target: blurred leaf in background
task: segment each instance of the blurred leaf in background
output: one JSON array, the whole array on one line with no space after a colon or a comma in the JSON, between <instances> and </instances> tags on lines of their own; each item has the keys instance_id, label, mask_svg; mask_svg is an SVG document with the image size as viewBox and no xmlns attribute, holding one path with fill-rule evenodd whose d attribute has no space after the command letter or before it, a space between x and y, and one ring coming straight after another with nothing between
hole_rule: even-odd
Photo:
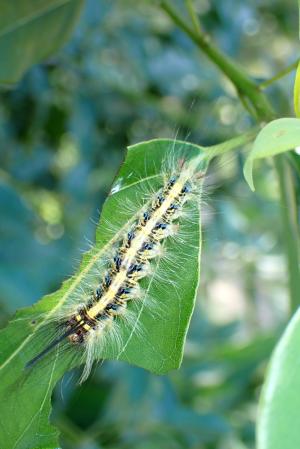
<instances>
[{"instance_id":1,"label":"blurred leaf in background","mask_svg":"<svg viewBox=\"0 0 300 449\"><path fill-rule=\"evenodd\" d=\"M17 82L28 68L33 64L39 62L43 59L59 49L62 45L69 37L77 20L83 4L83 0L65 0L61 1L53 0L40 0L38 3L31 0L16 0L13 2L9 2L2 0L0 4L1 9L0 30L0 52L1 56L0 83L13 83Z\"/></svg>"},{"instance_id":2,"label":"blurred leaf in background","mask_svg":"<svg viewBox=\"0 0 300 449\"><path fill-rule=\"evenodd\" d=\"M231 86L155 4L148 2L89 0L85 4L81 18L70 42L42 64L32 67L14 89L2 91L0 107L0 208L0 303L4 325L16 309L31 304L44 294L55 290L78 265L82 253L92 241L100 209L128 145L155 137L179 137L203 145L211 145L247 130L252 124ZM213 163L207 182L202 273L198 306L192 322L182 369L162 378L122 363L107 362L95 370L94 375L80 388L76 387L77 370L65 376L55 393L52 420L62 432L62 447L67 449L124 448L153 449L157 447L220 449L250 449L254 447L254 427L257 400L266 362L287 316L284 261L279 229L276 182L269 160L260 164L260 176L256 175L256 194L251 193L243 178L242 169L245 158L243 153L233 153ZM196 0L195 4L204 26L221 48L234 57L256 78L263 81L295 59L296 50L295 31L298 27L294 1L250 2ZM276 107L286 116L292 115L293 107L290 94L293 84L292 74L269 88Z\"/></svg>"}]
</instances>

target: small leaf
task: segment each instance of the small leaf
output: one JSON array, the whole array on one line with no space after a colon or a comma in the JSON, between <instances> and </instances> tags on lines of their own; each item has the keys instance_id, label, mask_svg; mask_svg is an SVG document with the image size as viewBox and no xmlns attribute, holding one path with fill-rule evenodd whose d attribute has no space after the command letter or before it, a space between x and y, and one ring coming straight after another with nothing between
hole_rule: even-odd
<instances>
[{"instance_id":1,"label":"small leaf","mask_svg":"<svg viewBox=\"0 0 300 449\"><path fill-rule=\"evenodd\" d=\"M16 0L12 1L0 0L0 8L1 12L0 25L0 52L1 56L0 75L0 83L16 83L31 65L41 61L59 49L66 41L69 37L79 16L83 4L83 0L35 0Z\"/></svg>"},{"instance_id":2,"label":"small leaf","mask_svg":"<svg viewBox=\"0 0 300 449\"><path fill-rule=\"evenodd\" d=\"M294 108L296 117L300 118L300 62L299 62L296 73L295 81L294 86Z\"/></svg>"},{"instance_id":3,"label":"small leaf","mask_svg":"<svg viewBox=\"0 0 300 449\"><path fill-rule=\"evenodd\" d=\"M244 166L244 176L252 191L254 191L253 174L253 164L254 160L269 157L287 151L300 145L300 120L295 118L281 118L268 123L259 133L254 142L253 147L248 157Z\"/></svg>"},{"instance_id":4,"label":"small leaf","mask_svg":"<svg viewBox=\"0 0 300 449\"><path fill-rule=\"evenodd\" d=\"M51 393L54 386L63 373L80 362L74 356L74 351L80 351L72 347L68 352L54 351L30 369L24 369L25 364L42 349L47 341L47 333L43 332L44 322L52 316L84 286L92 282L92 275L99 277L99 261L111 251L114 243L122 238L129 222L140 216L141 201L147 191L157 191L164 182L161 169L164 160L169 159L179 151L188 159L199 155L204 150L196 145L168 140L155 140L130 147L125 161L115 181L110 195L104 204L99 225L97 229L95 248L85 254L78 272L63 284L60 290L46 297L32 307L19 311L8 327L0 333L0 414L1 418L0 431L0 447L7 449L32 449L58 447L57 432L48 423ZM144 287L154 303L149 310L142 301L137 303L138 313L131 329L120 324L120 336L122 343L122 350L116 354L115 347L98 348L97 358L112 359L116 358L142 367L158 374L162 374L179 367L182 358L184 341L193 309L199 278L199 271L201 242L200 218L198 204L190 203L193 220L189 220L183 217L180 223L184 231L182 238L166 240L166 250L170 257L157 262L162 264L158 282L152 282L151 276ZM139 325L144 332L139 335ZM128 200L132 204L129 211Z\"/></svg>"},{"instance_id":5,"label":"small leaf","mask_svg":"<svg viewBox=\"0 0 300 449\"><path fill-rule=\"evenodd\" d=\"M276 348L272 357L266 380L261 395L257 429L257 449L293 449L300 448L299 414L300 406L300 359L299 355L300 341L300 310L299 308L288 325Z\"/></svg>"}]
</instances>

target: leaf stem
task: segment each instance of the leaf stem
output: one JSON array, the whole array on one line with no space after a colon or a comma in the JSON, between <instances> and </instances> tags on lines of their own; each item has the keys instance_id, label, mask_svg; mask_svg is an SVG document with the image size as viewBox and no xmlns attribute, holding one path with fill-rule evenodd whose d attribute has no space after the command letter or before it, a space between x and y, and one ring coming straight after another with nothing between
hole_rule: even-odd
<instances>
[{"instance_id":1,"label":"leaf stem","mask_svg":"<svg viewBox=\"0 0 300 449\"><path fill-rule=\"evenodd\" d=\"M204 148L209 152L210 159L211 158L224 154L250 142L253 141L261 127L257 126L251 129L247 132L241 135L232 138L219 144L213 145Z\"/></svg>"},{"instance_id":2,"label":"leaf stem","mask_svg":"<svg viewBox=\"0 0 300 449\"><path fill-rule=\"evenodd\" d=\"M296 69L300 61L299 58L291 64L289 65L272 77L260 83L259 86L260 89L264 89L268 87L275 82L280 79L287 75L291 72Z\"/></svg>"}]
</instances>

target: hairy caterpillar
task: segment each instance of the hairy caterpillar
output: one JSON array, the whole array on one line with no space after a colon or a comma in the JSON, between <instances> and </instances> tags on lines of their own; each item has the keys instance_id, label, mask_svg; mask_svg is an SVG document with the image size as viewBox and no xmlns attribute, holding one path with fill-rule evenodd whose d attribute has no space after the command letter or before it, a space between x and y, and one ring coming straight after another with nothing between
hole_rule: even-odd
<instances>
[{"instance_id":1,"label":"hairy caterpillar","mask_svg":"<svg viewBox=\"0 0 300 449\"><path fill-rule=\"evenodd\" d=\"M116 197L115 213L122 216L122 212L128 217L128 209L132 209L132 220L109 246L106 252L93 266L86 276L84 283L74 290L72 296L50 319L55 322L56 336L46 347L26 364L29 368L61 342L67 348L72 348L74 353L86 364L81 379L87 379L93 362L105 348L112 344L115 348L115 355L118 359L129 342L124 340L124 324L128 334L139 333L143 336L144 329L138 324L142 308L149 310L154 322L161 319L160 315L168 316L168 310L163 310L165 304L149 294L149 285L155 284L157 290L163 283L174 287L177 278L192 250L189 246L189 236L184 233L189 231L183 225L198 217L201 196L202 182L206 164L203 154L199 154L199 147L173 142L172 147L166 147L160 156L161 166L151 168L157 174L152 176L147 167L142 167L147 174L147 180L140 189L138 173L128 173L126 181L135 188L138 197L134 207L131 203L121 202L117 195L121 189L120 183L114 184L111 195ZM174 258L168 244L173 239L175 245L182 247L180 264ZM168 264L167 278L163 275L162 261ZM174 300L181 294L175 290Z\"/></svg>"}]
</instances>

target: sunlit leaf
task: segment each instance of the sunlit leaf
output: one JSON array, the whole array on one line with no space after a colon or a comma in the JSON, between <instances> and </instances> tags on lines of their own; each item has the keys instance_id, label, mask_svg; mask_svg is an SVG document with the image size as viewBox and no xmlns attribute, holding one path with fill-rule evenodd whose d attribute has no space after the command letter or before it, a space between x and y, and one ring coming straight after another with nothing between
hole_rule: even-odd
<instances>
[{"instance_id":1,"label":"sunlit leaf","mask_svg":"<svg viewBox=\"0 0 300 449\"><path fill-rule=\"evenodd\" d=\"M299 63L297 68L294 86L294 108L296 117L300 118L300 63Z\"/></svg>"},{"instance_id":2,"label":"sunlit leaf","mask_svg":"<svg viewBox=\"0 0 300 449\"><path fill-rule=\"evenodd\" d=\"M256 138L252 149L247 158L244 168L244 176L251 189L254 190L253 175L253 164L256 159L261 159L276 155L294 148L300 145L300 120L295 118L281 118L268 123L260 132Z\"/></svg>"}]
</instances>

